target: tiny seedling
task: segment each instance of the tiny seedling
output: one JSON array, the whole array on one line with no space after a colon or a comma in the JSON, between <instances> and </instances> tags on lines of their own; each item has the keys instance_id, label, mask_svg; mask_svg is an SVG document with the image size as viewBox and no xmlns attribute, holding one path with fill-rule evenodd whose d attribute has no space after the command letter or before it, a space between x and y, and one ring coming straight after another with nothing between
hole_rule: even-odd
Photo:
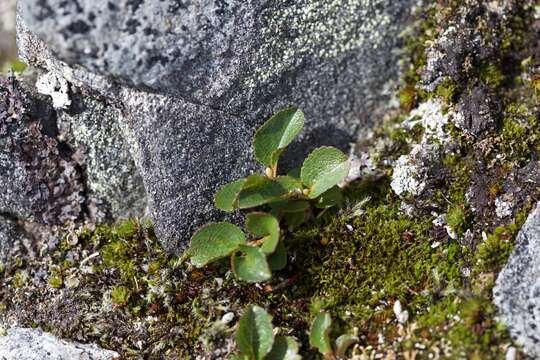
<instances>
[{"instance_id":1,"label":"tiny seedling","mask_svg":"<svg viewBox=\"0 0 540 360\"><path fill-rule=\"evenodd\" d=\"M245 312L239 322L239 326L236 335L236 342L239 350L239 354L233 356L232 360L300 360L301 356L298 353L299 347L294 338L286 336L279 336L275 337L272 325L272 318L265 310L257 306L250 306Z\"/></svg>"},{"instance_id":2,"label":"tiny seedling","mask_svg":"<svg viewBox=\"0 0 540 360\"><path fill-rule=\"evenodd\" d=\"M338 149L326 146L315 149L305 160L299 171L292 171L287 175L278 175L278 164L280 156L288 145L296 138L304 126L304 114L298 108L287 108L274 115L256 131L253 143L256 160L266 168L263 174L254 174L225 185L217 193L215 197L216 207L226 212L257 207L265 207L266 212L252 212L247 215L245 226L250 235L249 240L238 226L225 222L207 224L193 235L187 254L194 266L201 267L221 259L230 257L232 269L237 278L249 282L261 282L271 278L271 272L283 269L287 262L286 251L283 240L281 223L293 229L309 219L317 209L323 210L339 205L343 199L341 189L337 186L349 173L349 164L347 156Z\"/></svg>"},{"instance_id":3,"label":"tiny seedling","mask_svg":"<svg viewBox=\"0 0 540 360\"><path fill-rule=\"evenodd\" d=\"M317 349L322 354L326 360L332 360L345 358L347 349L351 346L359 341L357 336L346 334L340 336L336 339L334 347L332 346L329 334L331 328L332 322L330 315L326 312L320 312L312 324L309 336L310 346Z\"/></svg>"}]
</instances>

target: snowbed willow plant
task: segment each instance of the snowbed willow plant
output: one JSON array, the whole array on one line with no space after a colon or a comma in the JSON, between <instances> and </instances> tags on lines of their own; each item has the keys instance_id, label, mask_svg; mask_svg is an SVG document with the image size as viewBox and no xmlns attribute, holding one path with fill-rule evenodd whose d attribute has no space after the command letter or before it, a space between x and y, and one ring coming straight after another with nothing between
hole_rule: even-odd
<instances>
[{"instance_id":1,"label":"snowbed willow plant","mask_svg":"<svg viewBox=\"0 0 540 360\"><path fill-rule=\"evenodd\" d=\"M230 257L232 270L239 279L249 282L261 282L271 278L271 272L283 269L287 262L286 251L283 241L280 223L284 223L290 227L296 227L306 221L313 212L313 208L325 209L339 204L342 200L341 189L337 186L349 173L349 163L346 155L338 149L331 147L321 147L314 150L305 160L300 170L291 172L287 175L278 175L278 163L280 156L287 146L298 136L304 125L304 113L296 108L287 108L275 114L257 130L254 139L254 153L257 161L266 167L264 174L254 174L223 186L215 196L216 207L226 212L264 206L270 212L253 212L246 215L245 227L250 234L249 240L239 227L228 222L212 223L203 227L193 235L187 254L194 266L201 267L226 257Z\"/></svg>"},{"instance_id":2,"label":"snowbed willow plant","mask_svg":"<svg viewBox=\"0 0 540 360\"><path fill-rule=\"evenodd\" d=\"M274 336L274 331L272 327L272 317L263 309L257 306L250 306L246 310L239 322L238 329L236 333L236 343L238 347L239 353L231 358L231 360L301 360L302 357L298 354L299 346L295 339L289 336ZM336 339L334 348L332 347L329 335L332 323L330 315L326 312L320 312L312 323L309 335L310 346L317 349L323 356L325 360L333 360L346 358L346 352L351 346L359 341L357 336L346 334L340 336Z\"/></svg>"}]
</instances>

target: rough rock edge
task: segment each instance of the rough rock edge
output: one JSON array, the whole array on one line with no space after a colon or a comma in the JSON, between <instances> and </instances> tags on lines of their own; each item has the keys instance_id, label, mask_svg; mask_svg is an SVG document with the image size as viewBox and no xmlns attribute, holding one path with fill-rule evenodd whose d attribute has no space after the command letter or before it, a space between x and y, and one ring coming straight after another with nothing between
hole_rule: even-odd
<instances>
[{"instance_id":1,"label":"rough rock edge","mask_svg":"<svg viewBox=\"0 0 540 360\"><path fill-rule=\"evenodd\" d=\"M540 264L538 260L540 256L540 203L531 213L519 233L516 240L516 247L507 264L498 276L493 292L494 296L494 302L499 309L499 320L506 324L511 324L509 328L510 332L529 354L536 357L540 357L540 336L538 330L540 323Z\"/></svg>"},{"instance_id":2,"label":"rough rock edge","mask_svg":"<svg viewBox=\"0 0 540 360\"><path fill-rule=\"evenodd\" d=\"M49 359L60 360L110 360L119 358L119 354L113 351L102 349L94 344L87 345L63 340L57 338L50 334L38 329L22 328L11 328L2 336L0 336L0 358L4 360L45 360Z\"/></svg>"}]
</instances>

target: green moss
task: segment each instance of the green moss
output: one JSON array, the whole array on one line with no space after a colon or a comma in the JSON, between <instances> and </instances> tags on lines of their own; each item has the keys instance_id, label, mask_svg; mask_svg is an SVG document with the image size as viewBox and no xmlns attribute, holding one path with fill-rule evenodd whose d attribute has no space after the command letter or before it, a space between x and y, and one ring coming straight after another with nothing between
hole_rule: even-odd
<instances>
[{"instance_id":1,"label":"green moss","mask_svg":"<svg viewBox=\"0 0 540 360\"><path fill-rule=\"evenodd\" d=\"M20 270L15 273L12 279L11 283L13 287L18 288L22 288L26 286L28 284L29 278L28 272L25 270Z\"/></svg>"},{"instance_id":2,"label":"green moss","mask_svg":"<svg viewBox=\"0 0 540 360\"><path fill-rule=\"evenodd\" d=\"M506 109L502 128L500 133L499 146L500 150L506 157L510 161L519 164L523 164L527 162L537 154L540 150L540 129L538 125L538 120L536 115L531 113L528 107L524 104L511 103Z\"/></svg>"},{"instance_id":3,"label":"green moss","mask_svg":"<svg viewBox=\"0 0 540 360\"><path fill-rule=\"evenodd\" d=\"M447 79L438 85L435 91L435 95L443 99L446 104L451 104L455 103L457 97L460 91L459 86L456 82L450 79Z\"/></svg>"},{"instance_id":4,"label":"green moss","mask_svg":"<svg viewBox=\"0 0 540 360\"><path fill-rule=\"evenodd\" d=\"M298 254L299 268L303 269L299 282L314 290L313 296L337 317L353 319L366 326L363 330L369 332L369 328L379 326L384 322L376 308L381 302L392 301L399 299L416 310L424 308L430 304L433 292L442 284L460 284L459 267L461 255L458 246L455 253L448 253L432 247L430 242L431 218L410 218L399 212L399 202L391 192L386 181L379 183L363 184L352 191L357 199L367 195L372 197L366 205L362 215L353 219L345 217L334 219L328 224L311 226L295 233L292 241L294 246L301 246L306 251ZM392 316L391 311L383 315L385 320ZM434 271L438 274L435 280Z\"/></svg>"},{"instance_id":5,"label":"green moss","mask_svg":"<svg viewBox=\"0 0 540 360\"><path fill-rule=\"evenodd\" d=\"M131 294L131 290L124 286L116 286L112 288L111 297L112 303L118 306L124 306L128 304Z\"/></svg>"},{"instance_id":6,"label":"green moss","mask_svg":"<svg viewBox=\"0 0 540 360\"><path fill-rule=\"evenodd\" d=\"M467 213L463 205L454 205L450 207L446 216L446 221L450 228L455 231L458 236L462 235L468 227L468 222L469 224Z\"/></svg>"},{"instance_id":7,"label":"green moss","mask_svg":"<svg viewBox=\"0 0 540 360\"><path fill-rule=\"evenodd\" d=\"M57 274L54 274L49 277L48 282L49 285L54 288L61 288L63 285L63 279L61 275Z\"/></svg>"},{"instance_id":8,"label":"green moss","mask_svg":"<svg viewBox=\"0 0 540 360\"><path fill-rule=\"evenodd\" d=\"M399 92L399 99L401 108L408 112L412 110L415 107L417 99L417 92L414 87L408 86L407 86Z\"/></svg>"},{"instance_id":9,"label":"green moss","mask_svg":"<svg viewBox=\"0 0 540 360\"><path fill-rule=\"evenodd\" d=\"M493 233L488 236L486 240L479 245L477 250L475 262L477 266L477 271L482 272L495 272L500 270L506 263L513 249L515 244L514 240L519 230L525 221L532 206L528 205L522 209L511 223L505 226L498 226Z\"/></svg>"},{"instance_id":10,"label":"green moss","mask_svg":"<svg viewBox=\"0 0 540 360\"><path fill-rule=\"evenodd\" d=\"M505 79L504 73L498 65L493 64L489 64L481 67L480 72L480 78L493 89L498 89L503 83Z\"/></svg>"},{"instance_id":11,"label":"green moss","mask_svg":"<svg viewBox=\"0 0 540 360\"><path fill-rule=\"evenodd\" d=\"M478 246L477 258L479 269L482 271L494 271L501 267L506 262L512 251L514 246L512 241L512 237L504 227L497 227L494 233L488 236L488 238Z\"/></svg>"}]
</instances>

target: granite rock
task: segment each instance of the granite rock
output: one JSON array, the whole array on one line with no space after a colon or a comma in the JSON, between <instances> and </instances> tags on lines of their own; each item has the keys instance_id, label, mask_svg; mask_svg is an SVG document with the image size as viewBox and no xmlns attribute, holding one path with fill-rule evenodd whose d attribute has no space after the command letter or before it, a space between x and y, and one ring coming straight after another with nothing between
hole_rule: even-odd
<instances>
[{"instance_id":1,"label":"granite rock","mask_svg":"<svg viewBox=\"0 0 540 360\"><path fill-rule=\"evenodd\" d=\"M397 79L399 35L406 24L413 1L367 0L334 1L322 4L311 0L293 2L260 0L251 2L202 0L181 2L166 0L158 2L124 1L65 2L53 0L25 0L19 2L18 46L21 56L30 64L62 76L75 88L95 91L120 112L119 124L128 125L123 130L144 182L154 223L165 249L180 253L195 229L208 221L224 217L213 208L213 195L220 185L259 169L251 157L251 138L255 130L272 113L290 104L300 106L306 114L307 126L301 138L284 156L283 166L292 168L315 146L334 145L346 150L355 139L358 129L372 127L374 112L388 101L387 83Z\"/></svg>"},{"instance_id":2,"label":"granite rock","mask_svg":"<svg viewBox=\"0 0 540 360\"><path fill-rule=\"evenodd\" d=\"M6 360L111 360L119 358L119 354L113 351L102 349L95 345L88 345L62 340L38 329L20 328L13 328L8 330L3 336L0 336L0 358Z\"/></svg>"},{"instance_id":3,"label":"granite rock","mask_svg":"<svg viewBox=\"0 0 540 360\"><path fill-rule=\"evenodd\" d=\"M23 88L15 78L5 80L0 78L0 183L3 190L0 194L0 213L6 213L13 217L49 224L61 224L76 220L80 217L84 200L83 187L77 165L61 147L54 135L57 131L54 119L46 104Z\"/></svg>"},{"instance_id":4,"label":"granite rock","mask_svg":"<svg viewBox=\"0 0 540 360\"><path fill-rule=\"evenodd\" d=\"M146 194L142 179L131 153L129 142L125 136L121 124L118 120L122 118L120 111L109 105L103 100L96 96L86 93L71 93L71 106L66 110L61 110L57 112L59 135L63 142L68 145L73 153L73 157L81 166L85 181L86 196L91 218L97 222L109 219L121 219L144 216L146 209Z\"/></svg>"},{"instance_id":5,"label":"granite rock","mask_svg":"<svg viewBox=\"0 0 540 360\"><path fill-rule=\"evenodd\" d=\"M0 267L2 267L8 260L13 258L15 255L20 254L25 246L30 243L29 238L22 227L20 226L12 219L5 218L0 215Z\"/></svg>"},{"instance_id":6,"label":"granite rock","mask_svg":"<svg viewBox=\"0 0 540 360\"><path fill-rule=\"evenodd\" d=\"M540 357L540 337L538 329L540 328L540 208L537 204L536 209L532 211L519 233L516 240L516 246L508 262L498 276L493 292L494 296L494 302L499 310L499 320L505 324L518 343L522 345L527 353L533 357Z\"/></svg>"}]
</instances>

